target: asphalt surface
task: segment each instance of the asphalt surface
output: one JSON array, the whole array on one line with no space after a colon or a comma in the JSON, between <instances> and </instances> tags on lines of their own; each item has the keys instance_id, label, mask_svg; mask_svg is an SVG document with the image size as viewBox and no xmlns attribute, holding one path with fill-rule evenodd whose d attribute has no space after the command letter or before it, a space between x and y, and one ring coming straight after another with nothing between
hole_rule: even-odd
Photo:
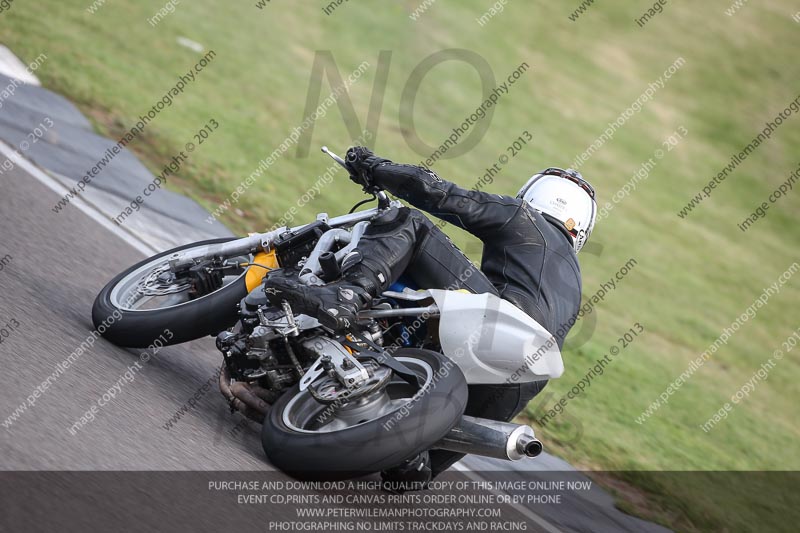
<instances>
[{"instance_id":1,"label":"asphalt surface","mask_svg":"<svg viewBox=\"0 0 800 533\"><path fill-rule=\"evenodd\" d=\"M155 180L153 174L128 150L124 149L106 164L98 164L117 142L96 134L88 121L75 106L61 96L40 87L20 84L12 97L4 101L0 113L0 138L38 166L48 171L49 176L70 189L94 167L101 169L91 179L80 197L108 220L119 215L138 195L144 199L137 211L124 220L123 229L130 235L160 249L164 249L205 238L233 235L226 227L219 222L207 223L208 212L190 199L161 187L145 197L142 192ZM29 135L37 128L45 133L33 143ZM10 78L0 73L0 87L9 86ZM48 208L53 208L57 202L57 196Z\"/></svg>"},{"instance_id":2,"label":"asphalt surface","mask_svg":"<svg viewBox=\"0 0 800 533\"><path fill-rule=\"evenodd\" d=\"M274 471L264 457L256 424L241 425L242 417L230 413L212 378L221 360L210 337L159 351L143 364L140 350L121 349L100 338L68 366L37 399L33 390L82 344L93 329L90 312L95 295L112 276L143 258L148 246L162 250L167 242L189 242L212 235L228 234L226 228L202 226L205 212L187 199L176 200L175 216L168 207L174 193L165 194L135 229L125 232L101 220L148 177L129 177L141 164L130 159L97 183L98 193L55 214L51 208L61 195L57 183L71 182L59 170L81 169L101 151L102 141L92 149L74 150L82 136L96 136L68 102L41 89L31 87L29 97L15 95L16 117L30 121L23 126L4 108L0 120L0 139L15 147L25 129L45 116L60 117L60 123L42 144L24 155L48 171L44 184L39 169L26 170L21 162L0 176L2 187L0 198L0 327L8 330L0 345L3 366L0 381L0 465L2 471L215 471L270 472L273 479L289 479ZM518 505L503 518L522 517L529 531L667 531L617 511L610 496L593 484L591 490L566 492L558 505ZM552 480L554 476L587 480L563 461L547 455L532 461L510 463L474 458L459 463L460 476L481 480L479 471L506 470L508 478ZM274 517L297 518L287 506L270 506L254 516L228 517L221 525L231 526ZM204 385L208 392L169 430L163 426ZM80 420L117 383L115 398L92 414L94 419L84 424ZM150 501L148 513L169 516L173 507L168 498ZM120 379L138 362L141 366L132 379ZM45 488L30 497L54 497ZM88 480L105 492L106 481ZM8 418L24 404L15 421ZM108 496L123 490L117 485ZM159 232L170 239L152 237ZM0 169L7 158L0 156Z\"/></svg>"},{"instance_id":3,"label":"asphalt surface","mask_svg":"<svg viewBox=\"0 0 800 533\"><path fill-rule=\"evenodd\" d=\"M220 360L211 338L161 350L137 372L134 381L125 385L119 395L73 437L68 430L139 358L140 351L121 349L101 339L73 363L11 427L0 432L3 452L0 456L0 469L140 469L249 470L266 468L256 431L245 431L236 439L227 432L236 420L226 412L224 400L216 390L202 398L199 405L168 432L161 426L217 370ZM0 251L13 257L0 274L0 292L3 301L0 322L18 321L19 325L1 344L5 369L0 396L4 419L33 392L33 388L54 371L54 367L79 347L93 329L90 312L95 295L113 274L142 259L143 255L76 209L68 209L57 215L49 209L58 195L23 172L13 171L0 196Z\"/></svg>"}]
</instances>

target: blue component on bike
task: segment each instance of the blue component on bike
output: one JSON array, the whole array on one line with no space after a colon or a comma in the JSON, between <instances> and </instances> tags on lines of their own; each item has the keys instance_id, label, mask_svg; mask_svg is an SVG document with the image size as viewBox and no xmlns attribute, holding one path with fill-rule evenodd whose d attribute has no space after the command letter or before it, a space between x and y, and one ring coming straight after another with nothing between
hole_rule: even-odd
<instances>
[{"instance_id":1,"label":"blue component on bike","mask_svg":"<svg viewBox=\"0 0 800 533\"><path fill-rule=\"evenodd\" d=\"M398 281L391 284L388 288L389 291L398 292L402 292L406 286L402 284Z\"/></svg>"},{"instance_id":2,"label":"blue component on bike","mask_svg":"<svg viewBox=\"0 0 800 533\"><path fill-rule=\"evenodd\" d=\"M388 290L396 292L402 292L406 288L413 290L417 290L418 288L414 282L403 274L398 280L391 284L388 288Z\"/></svg>"},{"instance_id":3,"label":"blue component on bike","mask_svg":"<svg viewBox=\"0 0 800 533\"><path fill-rule=\"evenodd\" d=\"M409 279L405 276L401 276L398 280L391 284L388 288L389 291L398 292L402 292L406 288L415 289L416 285ZM405 325L401 323L401 333L402 345L406 347L412 346L409 333Z\"/></svg>"},{"instance_id":4,"label":"blue component on bike","mask_svg":"<svg viewBox=\"0 0 800 533\"><path fill-rule=\"evenodd\" d=\"M401 326L401 333L402 345L405 347L410 347L412 344L410 340L410 335L405 325L403 323Z\"/></svg>"}]
</instances>

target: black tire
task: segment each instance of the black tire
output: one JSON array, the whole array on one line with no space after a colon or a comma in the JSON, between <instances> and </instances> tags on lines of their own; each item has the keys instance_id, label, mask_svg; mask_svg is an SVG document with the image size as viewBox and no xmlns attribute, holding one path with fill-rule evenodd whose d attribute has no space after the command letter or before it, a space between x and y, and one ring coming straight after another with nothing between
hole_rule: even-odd
<instances>
[{"instance_id":1,"label":"black tire","mask_svg":"<svg viewBox=\"0 0 800 533\"><path fill-rule=\"evenodd\" d=\"M132 311L120 309L111 302L110 295L114 287L129 273L153 260L187 248L230 241L234 238L218 238L185 245L160 253L130 267L111 280L100 292L95 300L92 310L93 324L103 337L118 346L137 348L147 347L158 337L164 338L165 328L173 334L164 345L176 344L217 333L234 324L238 315L238 303L248 294L244 275L218 290L200 298L172 307L161 309ZM105 320L109 327L99 328ZM116 313L115 320L109 318Z\"/></svg>"},{"instance_id":2,"label":"black tire","mask_svg":"<svg viewBox=\"0 0 800 533\"><path fill-rule=\"evenodd\" d=\"M262 444L267 456L273 465L296 478L306 480L335 480L348 479L381 471L392 467L430 448L443 437L458 423L466 405L468 393L467 384L462 372L452 361L439 353L420 349L405 348L397 351L395 357L421 360L429 365L435 378L428 392L421 394L413 406L407 409L407 415L400 418L396 416L403 408L373 420L344 429L327 433L301 433L287 426L283 419L284 408L300 392L297 385L282 395L271 408L262 426ZM424 377L424 370L407 363L410 368ZM389 431L383 426L392 418L396 419Z\"/></svg>"}]
</instances>

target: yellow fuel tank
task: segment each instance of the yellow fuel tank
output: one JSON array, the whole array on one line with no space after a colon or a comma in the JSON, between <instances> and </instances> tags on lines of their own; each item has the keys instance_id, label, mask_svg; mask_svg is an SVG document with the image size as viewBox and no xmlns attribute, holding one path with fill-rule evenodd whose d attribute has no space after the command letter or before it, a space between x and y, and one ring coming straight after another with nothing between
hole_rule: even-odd
<instances>
[{"instance_id":1,"label":"yellow fuel tank","mask_svg":"<svg viewBox=\"0 0 800 533\"><path fill-rule=\"evenodd\" d=\"M269 270L280 268L277 259L275 249L268 252L260 252L256 254L252 262L261 266L249 266L245 275L245 280L248 293L261 285L262 280Z\"/></svg>"}]
</instances>

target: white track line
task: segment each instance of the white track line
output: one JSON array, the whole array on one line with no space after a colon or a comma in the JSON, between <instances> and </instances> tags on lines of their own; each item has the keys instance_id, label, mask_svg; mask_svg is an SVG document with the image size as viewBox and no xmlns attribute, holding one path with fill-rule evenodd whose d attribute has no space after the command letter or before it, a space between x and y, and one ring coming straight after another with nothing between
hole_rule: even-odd
<instances>
[{"instance_id":1,"label":"white track line","mask_svg":"<svg viewBox=\"0 0 800 533\"><path fill-rule=\"evenodd\" d=\"M546 520L529 509L517 503L509 503L505 505L509 505L538 525L547 532L552 533L562 533L560 530ZM486 482L487 480L481 477L479 473L469 469L458 462L451 467L454 469L462 472L468 477L475 481ZM509 495L504 491L490 491L497 495Z\"/></svg>"},{"instance_id":2,"label":"white track line","mask_svg":"<svg viewBox=\"0 0 800 533\"><path fill-rule=\"evenodd\" d=\"M73 196L70 203L63 208L68 210L73 206L81 211L121 239L148 257L160 252L148 243L131 232L114 224L96 208L82 198ZM0 154L4 155L18 167L31 175L46 186L61 196L63 196L68 192L67 188L22 156L5 142L0 141Z\"/></svg>"}]
</instances>

